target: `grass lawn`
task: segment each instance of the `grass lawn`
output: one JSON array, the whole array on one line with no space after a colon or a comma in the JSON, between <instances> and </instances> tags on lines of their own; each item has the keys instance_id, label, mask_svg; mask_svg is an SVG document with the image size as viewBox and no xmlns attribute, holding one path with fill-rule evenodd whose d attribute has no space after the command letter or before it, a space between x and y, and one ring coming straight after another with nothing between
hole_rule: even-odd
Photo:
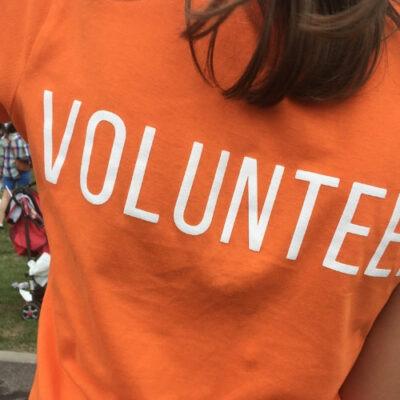
<instances>
[{"instance_id":1,"label":"grass lawn","mask_svg":"<svg viewBox=\"0 0 400 400\"><path fill-rule=\"evenodd\" d=\"M28 269L26 265L27 261L26 257L16 255L13 248L12 243L8 235L8 227L5 225L5 229L0 231L0 350L21 351L35 352L36 348L37 330L37 321L24 321L20 315L21 307L25 304L17 289L12 289L11 284L16 281L21 282L26 281L25 274Z\"/></svg>"}]
</instances>

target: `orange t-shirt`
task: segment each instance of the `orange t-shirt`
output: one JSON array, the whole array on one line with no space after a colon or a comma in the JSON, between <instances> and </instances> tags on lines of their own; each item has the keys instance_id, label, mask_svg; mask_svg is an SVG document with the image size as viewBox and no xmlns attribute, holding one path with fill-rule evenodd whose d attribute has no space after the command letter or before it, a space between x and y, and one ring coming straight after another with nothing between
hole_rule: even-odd
<instances>
[{"instance_id":1,"label":"orange t-shirt","mask_svg":"<svg viewBox=\"0 0 400 400\"><path fill-rule=\"evenodd\" d=\"M206 85L194 67L186 41L179 36L184 28L184 0L119 1L115 0L0 0L0 106L4 121L10 118L29 141L52 254L50 278L40 320L37 372L30 400L130 399L147 400L333 400L356 359L371 326L399 282L400 156L400 114L394 109L400 101L398 35L393 36L373 78L357 95L337 105L303 105L287 99L272 109L263 110L235 101L224 100L218 91ZM254 31L246 14L237 13L227 25L218 46L219 74L229 80L251 51Z\"/></svg>"}]
</instances>

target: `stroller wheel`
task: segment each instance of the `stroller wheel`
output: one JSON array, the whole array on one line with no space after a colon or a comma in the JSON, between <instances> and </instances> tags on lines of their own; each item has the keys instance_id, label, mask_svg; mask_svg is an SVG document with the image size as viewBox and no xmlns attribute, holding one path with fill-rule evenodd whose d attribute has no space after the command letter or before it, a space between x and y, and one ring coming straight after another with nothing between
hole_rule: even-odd
<instances>
[{"instance_id":1,"label":"stroller wheel","mask_svg":"<svg viewBox=\"0 0 400 400\"><path fill-rule=\"evenodd\" d=\"M21 311L21 315L22 319L27 320L36 320L39 318L40 310L40 306L38 303L34 302L28 302L22 307Z\"/></svg>"}]
</instances>

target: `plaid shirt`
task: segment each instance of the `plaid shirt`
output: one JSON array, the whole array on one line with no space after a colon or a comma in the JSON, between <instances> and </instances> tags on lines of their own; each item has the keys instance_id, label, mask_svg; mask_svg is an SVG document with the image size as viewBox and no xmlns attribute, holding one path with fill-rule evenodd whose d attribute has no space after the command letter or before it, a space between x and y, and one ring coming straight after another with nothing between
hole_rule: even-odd
<instances>
[{"instance_id":1,"label":"plaid shirt","mask_svg":"<svg viewBox=\"0 0 400 400\"><path fill-rule=\"evenodd\" d=\"M0 140L0 171L2 172L2 176L13 179L17 180L20 176L19 172L16 167L16 159L29 160L30 158L30 153L28 145L18 133L13 133L3 136Z\"/></svg>"}]
</instances>

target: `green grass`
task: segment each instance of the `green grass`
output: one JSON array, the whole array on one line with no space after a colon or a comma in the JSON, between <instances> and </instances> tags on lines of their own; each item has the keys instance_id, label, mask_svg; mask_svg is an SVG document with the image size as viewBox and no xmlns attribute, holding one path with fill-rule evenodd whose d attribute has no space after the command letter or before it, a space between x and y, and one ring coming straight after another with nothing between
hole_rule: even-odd
<instances>
[{"instance_id":1,"label":"green grass","mask_svg":"<svg viewBox=\"0 0 400 400\"><path fill-rule=\"evenodd\" d=\"M28 270L26 265L27 261L26 257L16 255L8 234L8 228L6 225L5 229L0 231L0 350L36 352L37 326L37 321L25 321L21 318L20 313L24 301L17 290L12 288L11 285L15 281L19 282L26 281L25 274Z\"/></svg>"}]
</instances>

